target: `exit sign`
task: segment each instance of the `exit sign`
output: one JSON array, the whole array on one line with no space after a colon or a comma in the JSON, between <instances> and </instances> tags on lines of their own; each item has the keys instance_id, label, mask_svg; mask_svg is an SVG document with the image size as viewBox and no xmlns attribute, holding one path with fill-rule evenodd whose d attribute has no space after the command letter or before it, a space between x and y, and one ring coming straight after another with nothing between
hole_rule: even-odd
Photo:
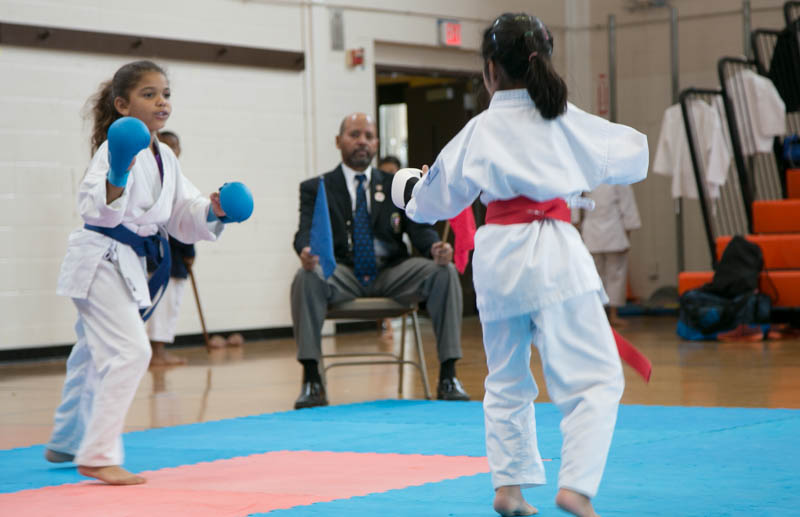
<instances>
[{"instance_id":1,"label":"exit sign","mask_svg":"<svg viewBox=\"0 0 800 517\"><path fill-rule=\"evenodd\" d=\"M460 47L462 43L461 30L461 22L454 20L449 20L441 19L438 21L439 35L439 41L440 45L455 47Z\"/></svg>"}]
</instances>

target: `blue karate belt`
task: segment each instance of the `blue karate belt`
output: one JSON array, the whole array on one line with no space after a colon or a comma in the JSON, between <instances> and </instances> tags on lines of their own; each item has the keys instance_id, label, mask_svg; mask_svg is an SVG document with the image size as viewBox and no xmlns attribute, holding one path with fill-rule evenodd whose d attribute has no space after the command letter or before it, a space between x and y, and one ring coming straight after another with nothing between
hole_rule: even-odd
<instances>
[{"instance_id":1,"label":"blue karate belt","mask_svg":"<svg viewBox=\"0 0 800 517\"><path fill-rule=\"evenodd\" d=\"M170 278L171 258L169 243L164 237L158 234L147 237L140 236L122 225L110 228L85 224L83 228L103 234L117 241L130 246L138 256L147 258L148 270L152 272L147 283L152 304L149 308L139 310L144 322L149 318L163 295Z\"/></svg>"}]
</instances>

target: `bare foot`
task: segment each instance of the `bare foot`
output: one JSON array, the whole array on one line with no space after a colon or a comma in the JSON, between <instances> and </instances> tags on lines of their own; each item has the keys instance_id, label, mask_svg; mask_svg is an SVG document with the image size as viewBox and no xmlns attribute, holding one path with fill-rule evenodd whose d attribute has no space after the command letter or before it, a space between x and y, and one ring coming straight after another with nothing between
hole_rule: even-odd
<instances>
[{"instance_id":1,"label":"bare foot","mask_svg":"<svg viewBox=\"0 0 800 517\"><path fill-rule=\"evenodd\" d=\"M497 488L493 506L495 511L504 517L532 515L539 513L537 509L525 501L522 495L520 487L516 484L511 486L502 486Z\"/></svg>"},{"instance_id":2,"label":"bare foot","mask_svg":"<svg viewBox=\"0 0 800 517\"><path fill-rule=\"evenodd\" d=\"M386 318L382 320L382 325L381 340L388 341L393 341L393 335L392 318Z\"/></svg>"},{"instance_id":3,"label":"bare foot","mask_svg":"<svg viewBox=\"0 0 800 517\"><path fill-rule=\"evenodd\" d=\"M233 333L227 337L226 344L227 346L236 347L244 345L244 336L240 333Z\"/></svg>"},{"instance_id":4,"label":"bare foot","mask_svg":"<svg viewBox=\"0 0 800 517\"><path fill-rule=\"evenodd\" d=\"M44 457L47 461L53 463L59 463L70 462L74 460L74 455L57 451L50 449L45 449Z\"/></svg>"},{"instance_id":5,"label":"bare foot","mask_svg":"<svg viewBox=\"0 0 800 517\"><path fill-rule=\"evenodd\" d=\"M111 485L134 485L146 483L146 478L134 474L117 465L110 466L95 467L85 466L78 466L78 472L85 476L94 478Z\"/></svg>"},{"instance_id":6,"label":"bare foot","mask_svg":"<svg viewBox=\"0 0 800 517\"><path fill-rule=\"evenodd\" d=\"M187 359L183 357L177 356L165 351L159 353L154 352L151 358L150 366L174 366L183 365L187 363Z\"/></svg>"},{"instance_id":7,"label":"bare foot","mask_svg":"<svg viewBox=\"0 0 800 517\"><path fill-rule=\"evenodd\" d=\"M629 324L627 321L621 318L617 317L618 318L609 318L609 321L610 325L616 328L624 328L628 326Z\"/></svg>"},{"instance_id":8,"label":"bare foot","mask_svg":"<svg viewBox=\"0 0 800 517\"><path fill-rule=\"evenodd\" d=\"M624 328L628 326L628 322L621 318L620 318L617 307L610 307L608 316L609 322L613 327L618 328Z\"/></svg>"},{"instance_id":9,"label":"bare foot","mask_svg":"<svg viewBox=\"0 0 800 517\"><path fill-rule=\"evenodd\" d=\"M217 335L212 335L209 340L208 347L211 348L224 348L227 344L227 340L223 336Z\"/></svg>"},{"instance_id":10,"label":"bare foot","mask_svg":"<svg viewBox=\"0 0 800 517\"><path fill-rule=\"evenodd\" d=\"M556 498L556 503L559 508L578 517L600 517L594 510L589 498L570 489L562 488L558 492Z\"/></svg>"},{"instance_id":11,"label":"bare foot","mask_svg":"<svg viewBox=\"0 0 800 517\"><path fill-rule=\"evenodd\" d=\"M173 366L182 365L187 363L186 359L172 354L166 350L166 342L151 341L152 351L150 366Z\"/></svg>"}]
</instances>

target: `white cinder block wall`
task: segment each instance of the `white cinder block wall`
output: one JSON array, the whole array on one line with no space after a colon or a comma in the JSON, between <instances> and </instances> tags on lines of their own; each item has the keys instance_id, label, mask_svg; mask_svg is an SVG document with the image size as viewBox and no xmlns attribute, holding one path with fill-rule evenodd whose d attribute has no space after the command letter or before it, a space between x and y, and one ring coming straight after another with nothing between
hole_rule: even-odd
<instances>
[{"instance_id":1,"label":"white cinder block wall","mask_svg":"<svg viewBox=\"0 0 800 517\"><path fill-rule=\"evenodd\" d=\"M225 180L241 180L251 187L255 198L255 216L245 224L229 226L219 243L199 243L195 270L209 330L291 326L288 299L290 281L299 263L290 246L297 223L298 183L339 163L333 140L342 117L353 110L375 113L374 41L383 40L406 45L436 46L436 17L464 18L465 48L476 50L481 29L500 11L530 8L530 1L503 1L490 6L481 1L409 1L399 10L394 2L368 1L348 2L344 9L345 48L365 47L368 65L362 69L347 69L344 51L331 51L329 15L336 2L215 0L171 1L140 0L134 4L116 0L0 0L0 22L209 42L306 52L306 69L300 72L158 60L169 71L175 108L167 127L182 137L182 170L204 193L216 190ZM128 57L3 46L0 50L0 207L0 350L71 343L76 312L70 301L55 295L56 279L69 232L81 223L75 209L76 189L88 161L90 122L80 116L87 99ZM188 288L177 332L198 333L201 329Z\"/></svg>"},{"instance_id":2,"label":"white cinder block wall","mask_svg":"<svg viewBox=\"0 0 800 517\"><path fill-rule=\"evenodd\" d=\"M255 196L255 214L249 222L229 227L218 244L199 243L196 271L208 327L212 330L289 327L288 289L298 263L290 245L297 224L298 182L335 166L340 158L333 141L342 117L353 110L375 113L375 63L463 69L473 63L477 73L481 62L466 53L478 49L482 29L501 11L535 12L552 28L556 42L554 61L567 80L572 101L591 112L595 107L598 74L607 71L605 22L609 12L619 13L618 23L664 18L664 13L624 14L624 0L408 0L401 3L384 0L140 0L134 3L115 0L0 0L0 22L169 38L305 52L306 68L301 72L159 60L169 73L174 93L174 112L167 127L180 135L183 145L182 170L204 192L212 192L228 179L247 182ZM75 191L89 158L89 123L80 117L86 99L128 58L117 56L0 46L0 350L72 343L75 311L70 301L55 296L55 284L68 233L81 223L75 211ZM668 31L661 24L619 30L620 120L647 133L655 149L662 111L669 105ZM669 228L672 215L666 179L655 178L635 187L646 228L635 235L631 280L640 297L661 285L675 283L674 237ZM720 15L702 23L686 23L681 30L681 86L709 86L695 79L713 77L717 56L741 51L741 17ZM331 50L330 9L342 9L345 48L365 48L366 67L347 69L344 52ZM461 20L464 44L462 50L440 49L437 44L437 18ZM682 12L718 13L741 8L739 0L673 0ZM754 0L753 27L779 25L781 0ZM201 331L189 289L177 330L181 334ZM708 41L709 24L725 28ZM694 246L705 246L699 233Z\"/></svg>"}]
</instances>

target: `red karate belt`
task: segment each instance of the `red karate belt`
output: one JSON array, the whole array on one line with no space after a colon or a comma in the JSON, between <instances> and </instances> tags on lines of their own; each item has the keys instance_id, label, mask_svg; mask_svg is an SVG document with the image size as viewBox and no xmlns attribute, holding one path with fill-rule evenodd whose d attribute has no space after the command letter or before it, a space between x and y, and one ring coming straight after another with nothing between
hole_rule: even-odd
<instances>
[{"instance_id":1,"label":"red karate belt","mask_svg":"<svg viewBox=\"0 0 800 517\"><path fill-rule=\"evenodd\" d=\"M495 201L488 204L486 216L486 223L503 225L527 223L539 220L552 219L563 221L569 223L571 219L571 213L566 201L560 198L539 202L521 196L512 199ZM652 370L652 365L649 359L616 331L611 328L620 357L640 374L646 382L649 382Z\"/></svg>"}]
</instances>

